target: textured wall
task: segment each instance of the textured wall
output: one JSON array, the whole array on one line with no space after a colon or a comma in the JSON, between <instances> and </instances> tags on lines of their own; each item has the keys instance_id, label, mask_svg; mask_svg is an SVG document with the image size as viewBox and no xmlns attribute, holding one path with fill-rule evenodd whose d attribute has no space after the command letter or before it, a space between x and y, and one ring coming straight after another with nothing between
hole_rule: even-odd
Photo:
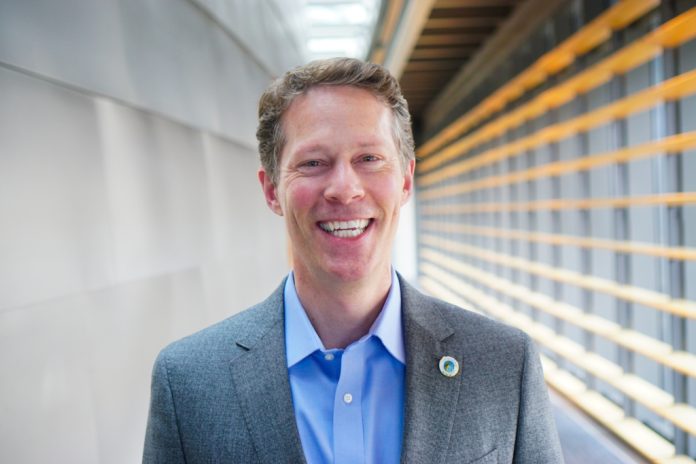
<instances>
[{"instance_id":1,"label":"textured wall","mask_svg":"<svg viewBox=\"0 0 696 464\"><path fill-rule=\"evenodd\" d=\"M145 0L51 1L0 0L0 373L0 462L122 463L140 460L149 395L150 366L163 345L260 300L277 285L287 269L282 222L266 208L256 181L255 112L257 97L272 77L302 61L298 19L282 20L281 10L299 11L286 1Z\"/></svg>"}]
</instances>

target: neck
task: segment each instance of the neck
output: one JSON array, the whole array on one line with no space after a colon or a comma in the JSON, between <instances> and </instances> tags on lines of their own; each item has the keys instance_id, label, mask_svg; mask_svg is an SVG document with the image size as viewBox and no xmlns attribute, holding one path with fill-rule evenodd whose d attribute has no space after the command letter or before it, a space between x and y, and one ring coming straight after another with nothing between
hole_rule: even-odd
<instances>
[{"instance_id":1,"label":"neck","mask_svg":"<svg viewBox=\"0 0 696 464\"><path fill-rule=\"evenodd\" d=\"M325 348L330 349L346 347L366 334L378 316L385 301L391 285L391 270L387 269L379 279L372 276L364 282L320 281L310 278L303 272L295 270L294 275L296 291L303 306L314 328L321 340Z\"/></svg>"}]
</instances>

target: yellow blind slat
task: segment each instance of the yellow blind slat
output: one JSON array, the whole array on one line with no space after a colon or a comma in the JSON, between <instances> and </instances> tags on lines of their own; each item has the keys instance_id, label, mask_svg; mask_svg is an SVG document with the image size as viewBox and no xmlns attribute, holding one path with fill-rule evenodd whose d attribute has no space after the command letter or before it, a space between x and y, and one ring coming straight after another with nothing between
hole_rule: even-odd
<instances>
[{"instance_id":1,"label":"yellow blind slat","mask_svg":"<svg viewBox=\"0 0 696 464\"><path fill-rule=\"evenodd\" d=\"M527 70L522 73L483 101L480 105L451 124L421 147L418 152L419 157L424 158L494 112L502 108L508 103L518 98L524 91L537 85L550 75L555 74L574 61L576 57L582 55L609 38L612 29L617 30L623 28L652 9L659 4L659 0L626 0L619 2L554 49L543 56Z\"/></svg>"},{"instance_id":2,"label":"yellow blind slat","mask_svg":"<svg viewBox=\"0 0 696 464\"><path fill-rule=\"evenodd\" d=\"M426 220L421 222L421 227L427 231L434 231L453 232L519 240L556 245L574 246L585 248L605 249L617 252L641 254L678 260L696 260L696 249L681 247L669 247L646 243L603 239L536 232L488 227L472 226L465 224L456 224L438 221Z\"/></svg>"},{"instance_id":3,"label":"yellow blind slat","mask_svg":"<svg viewBox=\"0 0 696 464\"><path fill-rule=\"evenodd\" d=\"M586 276L570 270L558 268L516 257L479 249L475 247L434 236L424 235L420 239L421 244L455 253L462 254L530 273L552 280L611 295L618 298L684 317L696 319L696 303L689 300L672 299L666 294L647 290L637 286L619 284L613 281L592 276Z\"/></svg>"},{"instance_id":4,"label":"yellow blind slat","mask_svg":"<svg viewBox=\"0 0 696 464\"><path fill-rule=\"evenodd\" d=\"M624 163L651 156L680 153L684 151L696 148L696 131L671 136L661 140L648 142L636 146L571 160L545 164L541 166L497 176L492 176L446 186L427 189L419 191L419 200L427 200L467 193L482 189L496 187L548 177L559 176L593 169L609 165L613 163Z\"/></svg>"}]
</instances>

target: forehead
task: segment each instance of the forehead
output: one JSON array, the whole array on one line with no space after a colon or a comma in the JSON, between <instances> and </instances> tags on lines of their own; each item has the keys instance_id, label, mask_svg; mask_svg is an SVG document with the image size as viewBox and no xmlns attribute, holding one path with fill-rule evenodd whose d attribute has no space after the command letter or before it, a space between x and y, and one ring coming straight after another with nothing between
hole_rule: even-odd
<instances>
[{"instance_id":1,"label":"forehead","mask_svg":"<svg viewBox=\"0 0 696 464\"><path fill-rule=\"evenodd\" d=\"M383 138L387 136L392 139L392 130L393 114L387 104L369 91L358 87L345 86L320 85L312 88L292 101L282 118L282 130L287 143L298 137L305 138L309 137L318 138L325 136L338 137L336 141L358 136Z\"/></svg>"},{"instance_id":2,"label":"forehead","mask_svg":"<svg viewBox=\"0 0 696 464\"><path fill-rule=\"evenodd\" d=\"M358 106L363 105L365 111L378 110L388 110L388 105L376 95L370 91L366 89L354 86L344 85L316 85L294 98L286 110L284 117L288 117L292 113L304 110L319 111L330 113L341 108L336 106L337 102L352 104Z\"/></svg>"}]
</instances>

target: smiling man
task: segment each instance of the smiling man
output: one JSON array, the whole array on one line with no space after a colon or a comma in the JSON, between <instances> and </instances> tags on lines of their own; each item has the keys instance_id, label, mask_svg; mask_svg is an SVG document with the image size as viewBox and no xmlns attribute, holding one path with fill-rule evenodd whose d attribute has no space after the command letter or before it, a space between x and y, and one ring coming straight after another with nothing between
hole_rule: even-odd
<instances>
[{"instance_id":1,"label":"smiling man","mask_svg":"<svg viewBox=\"0 0 696 464\"><path fill-rule=\"evenodd\" d=\"M519 331L421 294L402 279L391 266L391 253L400 210L412 194L415 162L409 112L396 80L382 67L352 59L333 59L314 62L292 71L273 83L260 99L258 135L262 166L258 175L269 208L284 219L292 251L292 273L267 300L212 327L170 345L159 356L153 372L152 395L143 462L320 463L559 463L562 459L538 356L531 340Z\"/></svg>"}]
</instances>

